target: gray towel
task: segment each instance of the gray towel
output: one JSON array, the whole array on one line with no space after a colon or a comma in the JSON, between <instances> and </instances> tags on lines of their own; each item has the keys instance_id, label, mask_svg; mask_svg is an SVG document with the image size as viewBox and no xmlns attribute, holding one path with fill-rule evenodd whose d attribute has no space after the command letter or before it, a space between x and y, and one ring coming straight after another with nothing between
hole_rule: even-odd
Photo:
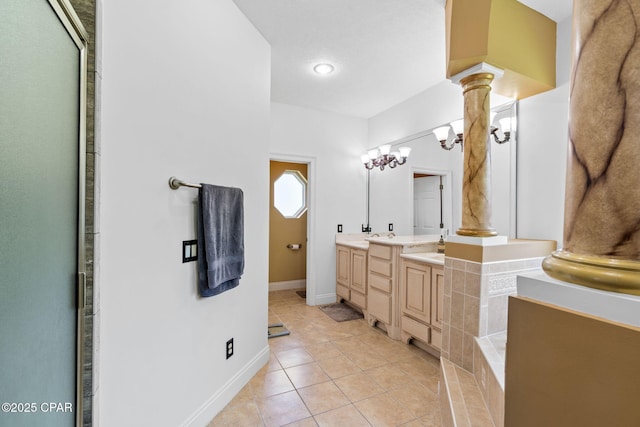
<instances>
[{"instance_id":1,"label":"gray towel","mask_svg":"<svg viewBox=\"0 0 640 427\"><path fill-rule=\"evenodd\" d=\"M237 286L244 269L244 234L243 193L241 189L202 184L199 194L199 206L198 239L200 243L200 252L198 258L199 275L198 286L201 297L207 297L219 294Z\"/></svg>"}]
</instances>

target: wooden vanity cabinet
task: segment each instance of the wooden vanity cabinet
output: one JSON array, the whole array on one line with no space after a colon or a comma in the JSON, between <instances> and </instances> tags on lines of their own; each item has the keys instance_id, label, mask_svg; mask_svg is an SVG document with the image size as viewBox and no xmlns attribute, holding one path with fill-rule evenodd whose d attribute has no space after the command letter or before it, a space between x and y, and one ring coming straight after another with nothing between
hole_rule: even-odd
<instances>
[{"instance_id":1,"label":"wooden vanity cabinet","mask_svg":"<svg viewBox=\"0 0 640 427\"><path fill-rule=\"evenodd\" d=\"M360 308L363 312L367 310L367 250L354 248L341 245L336 245L336 293L339 300L344 300Z\"/></svg>"},{"instance_id":2,"label":"wooden vanity cabinet","mask_svg":"<svg viewBox=\"0 0 640 427\"><path fill-rule=\"evenodd\" d=\"M388 335L394 339L400 339L399 321L396 309L393 308L397 306L398 290L396 275L397 262L400 251L400 247L391 245L375 244L370 242L369 248L368 259L369 266L368 271L368 313L367 318L368 322L372 327L382 322L381 328L385 329Z\"/></svg>"},{"instance_id":3,"label":"wooden vanity cabinet","mask_svg":"<svg viewBox=\"0 0 640 427\"><path fill-rule=\"evenodd\" d=\"M444 278L443 267L439 265L402 259L401 264L400 284L401 320L401 339L407 343L413 338L440 350L442 341L442 321Z\"/></svg>"}]
</instances>

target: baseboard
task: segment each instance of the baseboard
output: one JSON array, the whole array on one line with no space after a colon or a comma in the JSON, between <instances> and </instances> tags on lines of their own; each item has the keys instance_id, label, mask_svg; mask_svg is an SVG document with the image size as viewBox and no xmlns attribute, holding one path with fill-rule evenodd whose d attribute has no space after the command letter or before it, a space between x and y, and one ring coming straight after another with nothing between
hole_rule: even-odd
<instances>
[{"instance_id":1,"label":"baseboard","mask_svg":"<svg viewBox=\"0 0 640 427\"><path fill-rule=\"evenodd\" d=\"M269 347L268 345L261 351L217 391L189 417L179 426L184 427L206 427L211 421L237 394L262 367L268 363L269 357Z\"/></svg>"},{"instance_id":2,"label":"baseboard","mask_svg":"<svg viewBox=\"0 0 640 427\"><path fill-rule=\"evenodd\" d=\"M276 291L296 289L306 289L306 282L305 278L300 280L285 281L277 282L269 282L269 291Z\"/></svg>"},{"instance_id":3,"label":"baseboard","mask_svg":"<svg viewBox=\"0 0 640 427\"><path fill-rule=\"evenodd\" d=\"M332 294L328 294L316 295L312 305L318 305L331 304L336 302L337 295L334 293L330 293Z\"/></svg>"}]
</instances>

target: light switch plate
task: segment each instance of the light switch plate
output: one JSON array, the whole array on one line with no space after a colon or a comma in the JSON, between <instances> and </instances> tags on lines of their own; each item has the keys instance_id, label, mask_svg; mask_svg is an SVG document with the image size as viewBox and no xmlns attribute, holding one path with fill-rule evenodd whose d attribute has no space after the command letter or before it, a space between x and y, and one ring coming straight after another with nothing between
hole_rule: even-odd
<instances>
[{"instance_id":1,"label":"light switch plate","mask_svg":"<svg viewBox=\"0 0 640 427\"><path fill-rule=\"evenodd\" d=\"M198 260L197 259L197 240L182 241L182 262L184 263Z\"/></svg>"}]
</instances>

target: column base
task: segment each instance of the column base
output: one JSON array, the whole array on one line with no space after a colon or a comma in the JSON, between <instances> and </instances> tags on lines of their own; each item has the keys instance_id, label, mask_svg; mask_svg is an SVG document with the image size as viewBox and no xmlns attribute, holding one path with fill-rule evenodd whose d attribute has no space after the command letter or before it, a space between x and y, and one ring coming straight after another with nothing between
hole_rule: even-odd
<instances>
[{"instance_id":1,"label":"column base","mask_svg":"<svg viewBox=\"0 0 640 427\"><path fill-rule=\"evenodd\" d=\"M481 237L493 237L499 235L495 229L479 229L463 228L459 228L455 233L462 236Z\"/></svg>"},{"instance_id":2,"label":"column base","mask_svg":"<svg viewBox=\"0 0 640 427\"><path fill-rule=\"evenodd\" d=\"M542 266L544 271L550 276L556 279L588 287L609 291L634 295L640 295L640 261L615 259L591 255L579 255L566 251L561 250L554 252L544 260Z\"/></svg>"}]
</instances>

